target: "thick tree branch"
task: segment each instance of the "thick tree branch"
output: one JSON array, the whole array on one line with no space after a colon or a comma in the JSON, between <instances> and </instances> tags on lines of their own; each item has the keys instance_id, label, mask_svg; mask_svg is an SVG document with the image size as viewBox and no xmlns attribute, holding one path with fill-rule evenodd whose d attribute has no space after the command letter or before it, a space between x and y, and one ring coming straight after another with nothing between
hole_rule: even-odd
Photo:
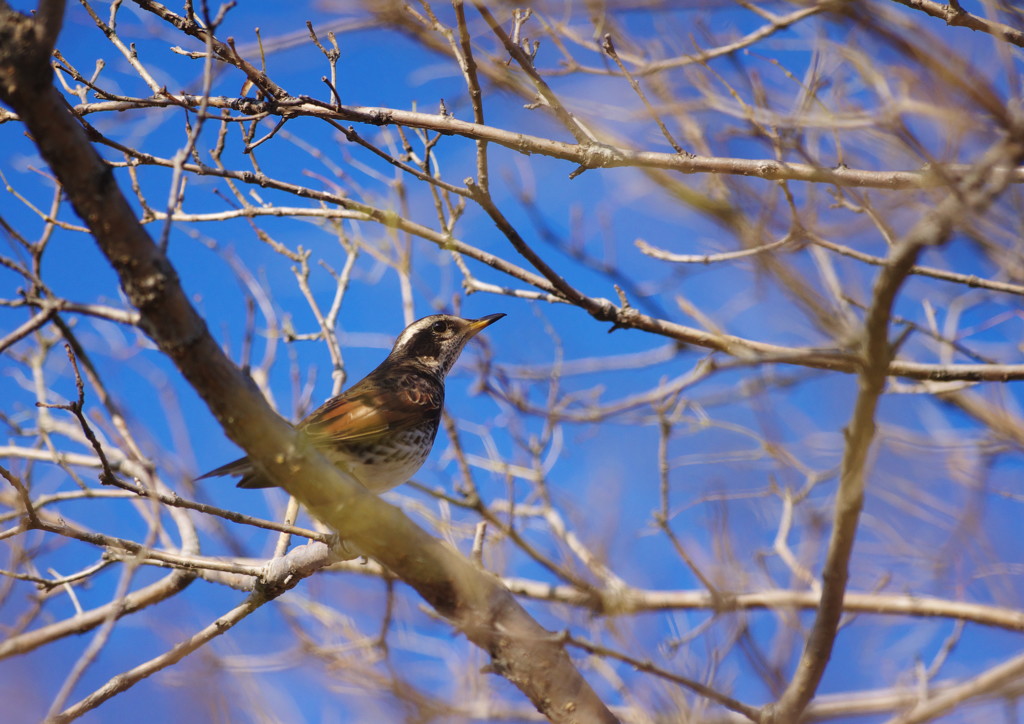
<instances>
[{"instance_id":1,"label":"thick tree branch","mask_svg":"<svg viewBox=\"0 0 1024 724\"><path fill-rule=\"evenodd\" d=\"M375 497L304 444L293 428L273 412L251 379L242 374L216 344L180 286L174 268L145 232L118 186L111 168L100 158L52 82L52 72L46 60L51 48L39 45L35 21L15 12L2 2L0 12L0 98L16 110L101 249L119 275L124 292L140 313L140 325L205 401L230 438L242 447L268 474L308 507L312 514L340 532L362 551L380 561L416 590L467 637L490 654L493 669L517 685L550 720L560 722L611 722L616 720L572 664L562 646L527 614L498 580L416 526L404 513Z\"/></svg>"}]
</instances>

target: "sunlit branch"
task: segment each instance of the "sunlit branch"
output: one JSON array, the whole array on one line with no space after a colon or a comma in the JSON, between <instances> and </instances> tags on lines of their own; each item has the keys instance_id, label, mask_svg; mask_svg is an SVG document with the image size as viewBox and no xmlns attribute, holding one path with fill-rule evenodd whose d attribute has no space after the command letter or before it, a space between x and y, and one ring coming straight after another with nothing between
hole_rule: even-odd
<instances>
[{"instance_id":1,"label":"sunlit branch","mask_svg":"<svg viewBox=\"0 0 1024 724\"><path fill-rule=\"evenodd\" d=\"M242 111L246 116L261 116L276 113L364 123L375 126L392 125L427 129L497 144L521 153L544 155L574 163L585 169L630 167L671 170L686 174L720 174L759 178L770 181L788 180L890 190L938 188L968 172L970 167L962 164L950 164L940 169L870 171L845 167L827 168L804 163L764 159L746 159L673 154L590 143L583 145L558 141L460 120L450 115L429 114L387 107L335 106L307 97L286 97L271 101L255 101L243 98L209 97L208 107ZM164 94L156 97L75 105L75 112L83 116L94 113L124 111L143 108L184 107L198 109L203 100L200 96ZM1010 177L1013 183L1024 183L1024 169L1015 169Z\"/></svg>"}]
</instances>

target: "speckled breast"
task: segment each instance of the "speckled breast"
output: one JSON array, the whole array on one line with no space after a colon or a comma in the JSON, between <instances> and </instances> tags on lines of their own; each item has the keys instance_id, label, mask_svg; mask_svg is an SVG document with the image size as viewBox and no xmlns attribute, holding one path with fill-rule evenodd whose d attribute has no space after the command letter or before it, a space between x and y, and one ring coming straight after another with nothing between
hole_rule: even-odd
<instances>
[{"instance_id":1,"label":"speckled breast","mask_svg":"<svg viewBox=\"0 0 1024 724\"><path fill-rule=\"evenodd\" d=\"M431 424L419 426L389 436L384 440L363 444L349 442L323 451L335 465L347 470L372 492L379 493L395 487L409 480L421 467L430 453L437 430L436 421Z\"/></svg>"}]
</instances>

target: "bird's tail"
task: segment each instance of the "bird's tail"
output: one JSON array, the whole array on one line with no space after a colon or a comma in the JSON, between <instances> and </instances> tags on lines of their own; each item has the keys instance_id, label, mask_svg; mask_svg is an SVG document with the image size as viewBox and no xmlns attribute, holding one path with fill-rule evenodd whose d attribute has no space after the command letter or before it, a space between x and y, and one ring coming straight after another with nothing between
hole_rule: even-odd
<instances>
[{"instance_id":1,"label":"bird's tail","mask_svg":"<svg viewBox=\"0 0 1024 724\"><path fill-rule=\"evenodd\" d=\"M256 470L247 457L242 457L212 470L200 476L196 480L222 476L241 476L241 480L237 483L237 487L244 488L261 488L276 487L273 483Z\"/></svg>"}]
</instances>

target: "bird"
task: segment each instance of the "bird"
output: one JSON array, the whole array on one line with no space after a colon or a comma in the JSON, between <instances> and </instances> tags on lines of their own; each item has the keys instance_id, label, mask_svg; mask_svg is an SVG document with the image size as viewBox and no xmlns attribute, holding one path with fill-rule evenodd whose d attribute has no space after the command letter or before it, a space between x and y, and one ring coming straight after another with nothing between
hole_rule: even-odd
<instances>
[{"instance_id":1,"label":"bird","mask_svg":"<svg viewBox=\"0 0 1024 724\"><path fill-rule=\"evenodd\" d=\"M363 486L375 493L387 491L409 480L425 462L433 446L443 407L446 376L468 341L481 331L507 315L498 312L473 320L445 314L427 316L412 323L398 336L388 357L364 378L305 417L296 426L318 450L336 466L355 477ZM221 476L241 476L237 488L268 488L276 485L246 456L202 474L197 480Z\"/></svg>"}]
</instances>

